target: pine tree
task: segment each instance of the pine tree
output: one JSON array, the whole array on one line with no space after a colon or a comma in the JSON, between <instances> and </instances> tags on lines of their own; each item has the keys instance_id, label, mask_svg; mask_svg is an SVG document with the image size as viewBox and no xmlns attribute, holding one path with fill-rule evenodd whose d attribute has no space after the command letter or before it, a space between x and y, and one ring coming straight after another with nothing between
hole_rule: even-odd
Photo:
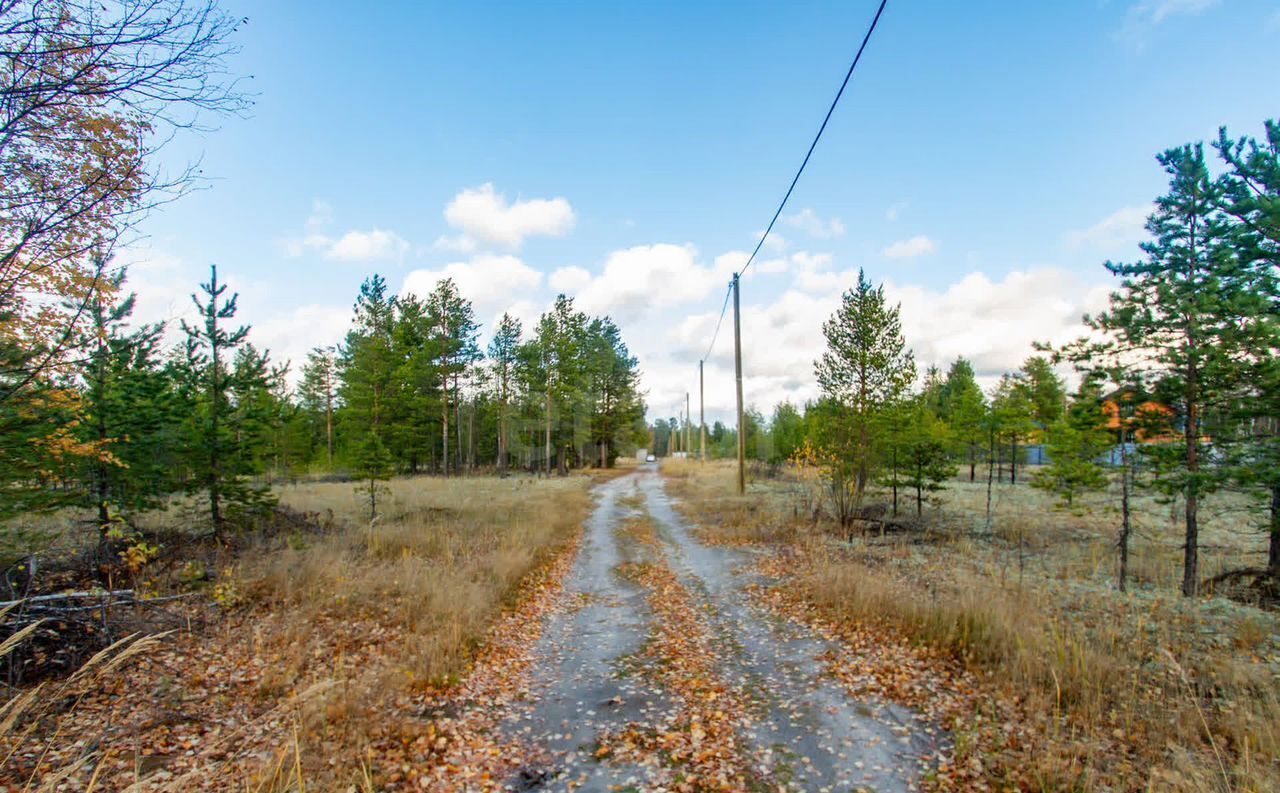
<instances>
[{"instance_id":1,"label":"pine tree","mask_svg":"<svg viewBox=\"0 0 1280 793\"><path fill-rule=\"evenodd\" d=\"M1167 494L1179 494L1184 502L1185 536L1182 592L1189 597L1198 592L1199 505L1201 497L1221 484L1219 472L1204 465L1203 450L1207 416L1220 402L1235 370L1233 324L1244 285L1237 276L1239 262L1228 243L1228 224L1219 208L1223 198L1222 185L1210 177L1200 144L1166 151L1157 158L1170 177L1169 192L1159 199L1146 227L1154 240L1141 244L1145 259L1131 264L1106 263L1108 270L1124 279L1121 290L1112 295L1110 310L1090 322L1095 329L1115 339L1122 350L1146 356L1152 377L1161 381L1161 390L1177 411L1182 433L1181 442L1155 445L1149 449L1154 466L1154 484Z\"/></svg>"},{"instance_id":2,"label":"pine tree","mask_svg":"<svg viewBox=\"0 0 1280 793\"><path fill-rule=\"evenodd\" d=\"M340 427L349 441L348 458L356 478L368 481L371 516L376 514L377 481L387 479L392 471L392 462L385 438L389 430L389 405L398 365L392 343L396 298L387 295L385 278L375 275L363 283L354 308L353 325L339 353L338 363L341 382L339 393L342 405Z\"/></svg>"},{"instance_id":3,"label":"pine tree","mask_svg":"<svg viewBox=\"0 0 1280 793\"><path fill-rule=\"evenodd\" d=\"M1269 545L1267 569L1272 588L1280 592L1280 121L1266 121L1263 139L1231 138L1223 128L1215 145L1228 170L1223 180L1225 212L1233 219L1232 240L1240 258L1237 276L1249 286L1238 297L1241 308L1236 341L1244 350L1242 371L1233 392L1232 411L1242 442L1233 459L1234 479L1260 494L1266 506Z\"/></svg>"},{"instance_id":4,"label":"pine tree","mask_svg":"<svg viewBox=\"0 0 1280 793\"><path fill-rule=\"evenodd\" d=\"M1019 443L1037 430L1035 419L1035 407L1029 390L1025 388L1017 377L1006 374L1000 380L991 400L991 425L994 430L995 447L991 450L993 463L999 467L1001 448L1009 448L1009 461L1010 483L1015 485L1019 451Z\"/></svg>"},{"instance_id":5,"label":"pine tree","mask_svg":"<svg viewBox=\"0 0 1280 793\"><path fill-rule=\"evenodd\" d=\"M804 443L806 431L805 417L789 400L776 405L769 423L769 429L773 454L770 462L783 463L791 459Z\"/></svg>"},{"instance_id":6,"label":"pine tree","mask_svg":"<svg viewBox=\"0 0 1280 793\"><path fill-rule=\"evenodd\" d=\"M970 482L975 481L978 455L986 443L987 435L984 426L987 411L986 398L978 384L971 363L962 357L953 362L942 385L939 402L939 415L950 427L952 436L967 460Z\"/></svg>"},{"instance_id":7,"label":"pine tree","mask_svg":"<svg viewBox=\"0 0 1280 793\"><path fill-rule=\"evenodd\" d=\"M470 301L461 296L453 280L447 278L440 281L426 300L426 310L440 348L439 370L442 399L442 469L446 475L450 472L450 419L453 412L452 428L457 437L455 443L455 468L461 472L461 428L460 424L461 382L470 368L481 356L478 345L478 327Z\"/></svg>"},{"instance_id":8,"label":"pine tree","mask_svg":"<svg viewBox=\"0 0 1280 793\"><path fill-rule=\"evenodd\" d=\"M926 494L933 494L945 489L946 484L956 473L956 468L949 455L949 448L952 442L949 428L930 408L925 397L910 400L912 418L909 441L907 447L907 474L904 483L915 491L916 517L922 517Z\"/></svg>"},{"instance_id":9,"label":"pine tree","mask_svg":"<svg viewBox=\"0 0 1280 793\"><path fill-rule=\"evenodd\" d=\"M510 445L510 406L515 396L519 350L521 343L521 327L520 322L505 312L496 327L488 348L488 355L491 365L498 413L497 460L499 471L505 475L509 465Z\"/></svg>"},{"instance_id":10,"label":"pine tree","mask_svg":"<svg viewBox=\"0 0 1280 793\"><path fill-rule=\"evenodd\" d=\"M302 378L298 388L298 397L301 407L308 415L314 428L313 433L322 439L327 470L332 470L334 465L334 419L337 390L337 365L333 348L315 348L308 355L308 359L302 371Z\"/></svg>"},{"instance_id":11,"label":"pine tree","mask_svg":"<svg viewBox=\"0 0 1280 793\"><path fill-rule=\"evenodd\" d=\"M1025 361L1020 371L1018 380L1019 387L1023 389L1030 404L1032 420L1039 429L1041 433L1063 417L1067 401L1065 382L1054 370L1048 358L1041 356L1032 356Z\"/></svg>"},{"instance_id":12,"label":"pine tree","mask_svg":"<svg viewBox=\"0 0 1280 793\"><path fill-rule=\"evenodd\" d=\"M223 299L227 286L218 282L216 266L211 266L210 281L200 285L207 299L204 303L193 293L192 299L203 320L196 324L181 323L186 336L186 362L193 386L195 433L191 443L193 484L206 492L214 537L222 537L229 514L260 512L272 503L266 488L252 486L246 478L255 472L250 456L243 445L237 445L237 431L244 428L233 414L236 406L232 395L256 387L266 387L264 372L257 366L242 368L234 366L234 356L247 339L248 325L229 330L223 327L223 321L235 318L238 293Z\"/></svg>"},{"instance_id":13,"label":"pine tree","mask_svg":"<svg viewBox=\"0 0 1280 793\"><path fill-rule=\"evenodd\" d=\"M130 332L126 327L135 307L135 296L130 294L112 304L111 299L100 292L89 303L84 356L77 367L83 390L83 438L105 451L88 459L86 500L96 511L101 543L105 543L108 528L118 516L129 516L157 506L161 497L169 491L173 480L166 462L165 443L173 441L167 430L174 420L168 381L160 367L158 347L163 324L144 325ZM126 271L122 268L110 278L109 296L122 294Z\"/></svg>"},{"instance_id":14,"label":"pine tree","mask_svg":"<svg viewBox=\"0 0 1280 793\"><path fill-rule=\"evenodd\" d=\"M828 425L820 438L826 453L838 463L833 471L836 487L847 488L849 510L840 515L842 525L847 526L865 491L875 459L874 420L877 412L906 393L916 375L914 357L903 339L898 307L888 307L881 287L873 287L860 269L857 285L843 294L840 309L822 326L828 348L814 365L818 383L831 408L824 418Z\"/></svg>"},{"instance_id":15,"label":"pine tree","mask_svg":"<svg viewBox=\"0 0 1280 793\"><path fill-rule=\"evenodd\" d=\"M1077 497L1086 492L1105 489L1109 481L1105 469L1098 461L1112 444L1097 384L1087 379L1082 384L1065 415L1053 422L1046 431L1049 464L1033 476L1032 485L1059 496L1061 505L1075 510Z\"/></svg>"}]
</instances>

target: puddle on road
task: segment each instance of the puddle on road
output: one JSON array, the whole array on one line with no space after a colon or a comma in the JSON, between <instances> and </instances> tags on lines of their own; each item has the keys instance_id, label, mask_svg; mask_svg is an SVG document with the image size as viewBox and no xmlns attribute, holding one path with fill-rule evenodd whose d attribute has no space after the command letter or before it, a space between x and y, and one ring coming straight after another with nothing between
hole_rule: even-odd
<instances>
[{"instance_id":1,"label":"puddle on road","mask_svg":"<svg viewBox=\"0 0 1280 793\"><path fill-rule=\"evenodd\" d=\"M657 724L673 711L675 703L648 675L628 673L650 632L650 614L643 591L614 575L614 568L630 556L621 550L615 529L641 505L655 521L670 567L694 596L708 604L712 628L731 651L722 679L746 693L753 718L742 736L752 749L749 765L773 790L910 791L925 766L920 758L933 756L944 740L939 730L906 709L887 703L853 700L825 673L821 656L838 648L799 625L751 605L746 590L752 576L739 571L751 557L746 551L702 545L691 536L688 524L676 513L656 471L649 469L604 484L564 591L569 602L581 605L552 615L537 649L528 698L507 720L504 729L534 751L512 789L647 790L655 781L656 766L633 766L595 760L596 737L606 731L620 731L630 723Z\"/></svg>"}]
</instances>

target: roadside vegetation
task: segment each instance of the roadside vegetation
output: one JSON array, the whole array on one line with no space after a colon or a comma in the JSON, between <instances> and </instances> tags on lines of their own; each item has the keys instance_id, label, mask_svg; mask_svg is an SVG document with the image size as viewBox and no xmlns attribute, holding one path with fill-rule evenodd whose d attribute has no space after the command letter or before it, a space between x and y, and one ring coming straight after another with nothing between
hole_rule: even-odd
<instances>
[{"instance_id":1,"label":"roadside vegetation","mask_svg":"<svg viewBox=\"0 0 1280 793\"><path fill-rule=\"evenodd\" d=\"M759 546L770 550L758 566L768 582L761 601L843 638L848 652L832 661L833 674L856 683L854 690L937 712L954 735L957 768L943 769L935 781L940 789L967 789L982 782L994 789L1087 790L1267 791L1280 782L1280 614L1223 597L1183 599L1180 588L1179 526L1169 524L1168 507L1146 499L1140 507L1143 529L1132 553L1138 580L1124 596L1114 592L1114 499L1094 494L1082 515L1053 509L1053 498L1027 485L998 485L991 534L984 532L985 512L972 504L986 494L962 480L949 481L917 526L884 533L870 523L850 536L824 509L816 521L796 505L819 496L795 468L759 469L745 496L738 496L733 462L664 461L663 467L686 514L700 525L706 541ZM1259 537L1244 530L1229 498L1208 502L1205 513L1221 520L1206 561L1227 566L1258 551ZM913 675L913 664L952 681L961 698L919 700L895 681ZM879 504L892 495L876 488L868 499ZM888 649L896 643L912 650L908 660Z\"/></svg>"},{"instance_id":2,"label":"roadside vegetation","mask_svg":"<svg viewBox=\"0 0 1280 793\"><path fill-rule=\"evenodd\" d=\"M244 537L235 552L223 552L209 562L224 565L215 580L192 582L186 565L154 582L158 598L173 592L198 592L202 597L169 602L163 620L151 608L136 617L169 632L144 640L129 636L70 677L49 678L8 701L0 727L1 779L20 788L53 789L62 782L74 788L172 790L245 788L254 790L384 788L391 782L407 786L448 762L465 737L434 709L450 701L458 681L480 654L509 651L502 645L532 639L523 623L516 632L491 633L504 615L553 582L552 567L573 549L589 504L591 477L401 478L389 482L383 515L370 523L361 498L347 482L278 487L280 504L306 509L293 531L281 536Z\"/></svg>"}]
</instances>

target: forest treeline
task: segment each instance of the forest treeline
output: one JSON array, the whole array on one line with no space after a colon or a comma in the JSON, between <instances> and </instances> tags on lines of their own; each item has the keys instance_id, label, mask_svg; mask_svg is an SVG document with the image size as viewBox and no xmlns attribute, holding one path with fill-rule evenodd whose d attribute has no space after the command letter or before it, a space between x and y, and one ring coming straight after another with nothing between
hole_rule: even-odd
<instances>
[{"instance_id":1,"label":"forest treeline","mask_svg":"<svg viewBox=\"0 0 1280 793\"><path fill-rule=\"evenodd\" d=\"M607 466L643 432L644 405L638 390L638 368L616 325L607 317L588 317L561 295L525 339L520 322L504 314L484 351L471 302L446 278L424 297L388 294L385 279L376 275L365 281L356 300L351 329L340 346L313 350L302 367L297 387L290 387L287 362L276 363L252 342L250 328L236 323L237 295L229 294L215 267L193 299L199 320L181 321L182 342L165 349L163 324L130 324L135 298L127 293L123 269L102 275L111 288L92 298L70 347L79 353L0 404L0 445L7 451L0 508L7 517L73 506L94 510L102 532L177 493L198 494L207 506L208 525L215 535L270 506L270 483L308 473L327 473L363 479L374 510L378 481L398 473L460 474L482 469L566 470L583 465Z\"/></svg>"},{"instance_id":2,"label":"forest treeline","mask_svg":"<svg viewBox=\"0 0 1280 793\"><path fill-rule=\"evenodd\" d=\"M1125 588L1132 526L1132 494L1139 488L1180 505L1185 533L1182 591L1189 596L1199 591L1200 500L1221 489L1240 491L1253 497L1257 527L1270 535L1266 566L1229 573L1252 576L1280 595L1280 123L1270 121L1262 138L1232 137L1222 129L1207 158L1203 144L1182 145L1156 157L1170 179L1167 193L1157 198L1137 260L1104 264L1121 282L1103 313L1084 319L1089 335L1057 348L1042 344L1017 372L1004 374L990 394L979 387L971 361L958 357L945 372L930 366L921 378L900 324L899 311L862 273L823 328L827 347L814 366L821 397L800 407L784 401L767 417L750 408L743 419L747 458L812 466L824 482L829 510L845 528L858 518L869 486L883 486L895 516L905 493L918 514L930 496L958 475L988 483L986 529L991 531L991 483L1023 481L1057 494L1064 508L1075 508L1083 494L1112 488L1117 495L1118 584ZM699 434L673 418L651 425L657 453L700 448ZM708 455L729 458L737 453L737 432L717 422L708 431ZM1072 394L1054 368L1059 364L1074 367L1080 382ZM1029 479L1018 468L1028 461L1041 462Z\"/></svg>"}]
</instances>

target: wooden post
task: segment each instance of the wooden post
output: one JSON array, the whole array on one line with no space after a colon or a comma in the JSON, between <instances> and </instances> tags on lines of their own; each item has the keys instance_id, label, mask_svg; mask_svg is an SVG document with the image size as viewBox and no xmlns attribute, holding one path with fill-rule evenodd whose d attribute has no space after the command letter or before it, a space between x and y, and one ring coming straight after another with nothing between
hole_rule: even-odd
<instances>
[{"instance_id":1,"label":"wooden post","mask_svg":"<svg viewBox=\"0 0 1280 793\"><path fill-rule=\"evenodd\" d=\"M706 436L703 375L703 362L699 361L699 368L700 409L700 460L705 463L706 457Z\"/></svg>"},{"instance_id":2,"label":"wooden post","mask_svg":"<svg viewBox=\"0 0 1280 793\"><path fill-rule=\"evenodd\" d=\"M742 385L742 369L739 290L739 275L735 273L732 280L734 326L736 398L737 407L738 475L738 491L740 495L745 493L745 434Z\"/></svg>"}]
</instances>

